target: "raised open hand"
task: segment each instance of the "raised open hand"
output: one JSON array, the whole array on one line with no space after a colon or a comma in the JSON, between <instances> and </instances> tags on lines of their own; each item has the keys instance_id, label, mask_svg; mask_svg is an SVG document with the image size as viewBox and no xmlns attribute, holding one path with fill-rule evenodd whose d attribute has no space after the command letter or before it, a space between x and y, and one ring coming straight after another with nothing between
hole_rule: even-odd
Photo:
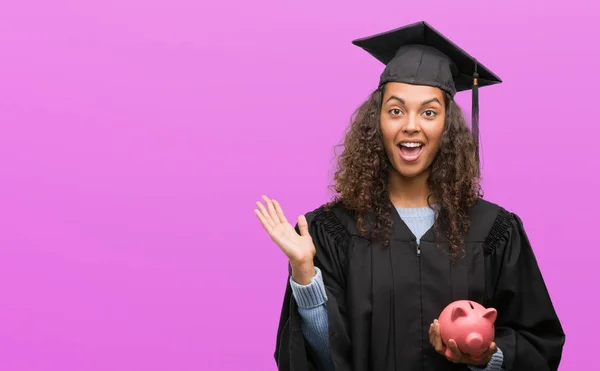
<instances>
[{"instance_id":1,"label":"raised open hand","mask_svg":"<svg viewBox=\"0 0 600 371\"><path fill-rule=\"evenodd\" d=\"M266 195L262 197L266 205L265 207L260 201L256 203L258 208L255 213L270 237L279 247L288 258L292 265L299 266L305 264L312 264L316 251L314 244L308 230L308 225L305 217L302 215L298 217L298 226L300 234L297 233L293 225L288 222L281 207L277 201L269 199Z\"/></svg>"}]
</instances>

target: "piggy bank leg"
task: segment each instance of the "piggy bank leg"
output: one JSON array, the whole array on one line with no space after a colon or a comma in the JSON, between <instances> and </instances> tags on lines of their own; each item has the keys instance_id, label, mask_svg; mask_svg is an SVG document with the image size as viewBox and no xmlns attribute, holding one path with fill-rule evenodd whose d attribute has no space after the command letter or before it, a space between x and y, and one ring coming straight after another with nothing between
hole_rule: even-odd
<instances>
[{"instance_id":1,"label":"piggy bank leg","mask_svg":"<svg viewBox=\"0 0 600 371\"><path fill-rule=\"evenodd\" d=\"M448 358L452 358L453 356L453 354L450 348L448 347L447 347L445 352L445 356Z\"/></svg>"},{"instance_id":2,"label":"piggy bank leg","mask_svg":"<svg viewBox=\"0 0 600 371\"><path fill-rule=\"evenodd\" d=\"M482 354L471 354L470 357L472 359L478 361L482 359Z\"/></svg>"}]
</instances>

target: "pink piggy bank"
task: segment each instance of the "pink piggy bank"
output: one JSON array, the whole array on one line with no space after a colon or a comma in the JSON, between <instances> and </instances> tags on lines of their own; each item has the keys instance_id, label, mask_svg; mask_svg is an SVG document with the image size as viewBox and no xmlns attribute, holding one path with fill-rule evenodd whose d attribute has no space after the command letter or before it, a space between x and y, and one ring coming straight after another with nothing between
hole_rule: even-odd
<instances>
[{"instance_id":1,"label":"pink piggy bank","mask_svg":"<svg viewBox=\"0 0 600 371\"><path fill-rule=\"evenodd\" d=\"M455 341L459 350L464 354L468 355L475 360L480 360L483 354L494 340L495 331L493 326L497 316L497 311L491 307L487 309L475 302L464 300L459 300L448 305L441 313L438 320L440 328L440 333L442 340L446 345L451 338ZM446 356L451 356L452 354L449 348L446 351Z\"/></svg>"}]
</instances>

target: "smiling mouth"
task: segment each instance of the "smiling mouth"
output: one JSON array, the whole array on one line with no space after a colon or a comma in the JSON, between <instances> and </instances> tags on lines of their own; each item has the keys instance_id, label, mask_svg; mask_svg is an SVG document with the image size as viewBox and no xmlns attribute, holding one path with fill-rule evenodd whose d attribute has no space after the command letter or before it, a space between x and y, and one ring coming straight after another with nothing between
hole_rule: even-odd
<instances>
[{"instance_id":1,"label":"smiling mouth","mask_svg":"<svg viewBox=\"0 0 600 371\"><path fill-rule=\"evenodd\" d=\"M420 142L403 142L398 144L399 152L401 158L406 161L410 162L415 161L419 158L422 153L424 148L424 144Z\"/></svg>"}]
</instances>

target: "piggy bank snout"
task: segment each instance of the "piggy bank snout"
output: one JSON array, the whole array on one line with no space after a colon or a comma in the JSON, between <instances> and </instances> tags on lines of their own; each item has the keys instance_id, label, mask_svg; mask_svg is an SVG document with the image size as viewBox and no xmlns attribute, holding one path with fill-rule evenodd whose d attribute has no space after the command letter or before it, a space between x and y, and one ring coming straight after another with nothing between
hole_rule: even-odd
<instances>
[{"instance_id":1,"label":"piggy bank snout","mask_svg":"<svg viewBox=\"0 0 600 371\"><path fill-rule=\"evenodd\" d=\"M466 341L467 346L471 349L479 349L482 347L483 343L483 339L481 335L482 334L477 333L473 332L475 333L471 333L467 336Z\"/></svg>"}]
</instances>

